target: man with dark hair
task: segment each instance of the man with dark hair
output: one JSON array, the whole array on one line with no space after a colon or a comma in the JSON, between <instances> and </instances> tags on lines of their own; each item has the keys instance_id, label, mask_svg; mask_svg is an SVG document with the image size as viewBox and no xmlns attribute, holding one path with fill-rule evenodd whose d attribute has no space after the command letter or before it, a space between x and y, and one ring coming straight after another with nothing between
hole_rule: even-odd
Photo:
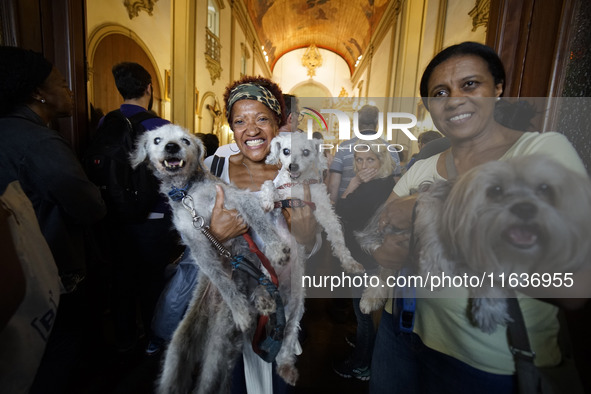
<instances>
[{"instance_id":1,"label":"man with dark hair","mask_svg":"<svg viewBox=\"0 0 591 394\"><path fill-rule=\"evenodd\" d=\"M328 190L333 203L339 198L348 186L350 181L356 176L353 168L354 154L352 147L360 138L355 137L341 143L338 147L329 169L330 172L328 184ZM364 105L358 112L358 126L360 133L369 135L376 134L379 122L379 110L376 106L370 105ZM396 181L400 176L401 172L400 165L400 160L397 152L392 150L391 154L396 166L394 172Z\"/></svg>"},{"instance_id":2,"label":"man with dark hair","mask_svg":"<svg viewBox=\"0 0 591 394\"><path fill-rule=\"evenodd\" d=\"M172 216L164 197L159 194L159 184L154 178L150 185L149 194L154 196L144 217L134 220L124 219L121 214L111 210L108 214L108 231L112 249L111 258L113 265L114 297L112 301L118 351L124 351L133 349L142 333L141 328L148 332L150 326L155 305L165 283L164 272L166 265L172 262L180 253L178 246L178 234L172 228ZM124 62L113 66L112 71L117 88L124 100L119 110L133 124L133 129L138 135L145 131L154 129L170 123L150 112L153 101L152 78L148 71L138 63ZM141 324L136 321L136 308L140 304Z\"/></svg>"}]
</instances>

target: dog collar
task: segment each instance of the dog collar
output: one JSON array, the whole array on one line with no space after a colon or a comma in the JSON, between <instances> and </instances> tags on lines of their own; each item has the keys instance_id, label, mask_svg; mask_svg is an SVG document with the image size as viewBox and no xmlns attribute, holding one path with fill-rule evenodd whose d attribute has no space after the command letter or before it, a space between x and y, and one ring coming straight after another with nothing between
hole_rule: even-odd
<instances>
[{"instance_id":1,"label":"dog collar","mask_svg":"<svg viewBox=\"0 0 591 394\"><path fill-rule=\"evenodd\" d=\"M293 183L288 183L278 186L277 189L281 189L290 188L294 186L302 184L303 185L307 184L308 185L313 184L317 184L322 182L322 181L314 179L309 179L311 180L306 180L300 183L295 182Z\"/></svg>"},{"instance_id":2,"label":"dog collar","mask_svg":"<svg viewBox=\"0 0 591 394\"><path fill-rule=\"evenodd\" d=\"M187 190L191 187L190 183L188 183L188 184L181 188L172 187L171 191L168 192L168 196L174 201L181 201L187 194Z\"/></svg>"},{"instance_id":3,"label":"dog collar","mask_svg":"<svg viewBox=\"0 0 591 394\"><path fill-rule=\"evenodd\" d=\"M316 205L312 202L306 201L299 199L286 199L284 200L276 201L274 204L274 208L301 208L299 207L309 206L314 210L316 209Z\"/></svg>"}]
</instances>

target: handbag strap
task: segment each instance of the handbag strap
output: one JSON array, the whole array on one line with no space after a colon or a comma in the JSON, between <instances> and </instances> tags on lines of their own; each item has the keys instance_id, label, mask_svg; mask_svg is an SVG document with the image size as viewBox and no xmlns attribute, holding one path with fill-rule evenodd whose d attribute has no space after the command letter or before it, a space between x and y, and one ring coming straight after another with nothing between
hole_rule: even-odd
<instances>
[{"instance_id":1,"label":"handbag strap","mask_svg":"<svg viewBox=\"0 0 591 394\"><path fill-rule=\"evenodd\" d=\"M512 319L512 322L508 323L507 328L511 352L516 359L519 358L533 363L536 354L531 349L527 332L522 313L517 298L512 297L506 299L509 314Z\"/></svg>"},{"instance_id":2,"label":"handbag strap","mask_svg":"<svg viewBox=\"0 0 591 394\"><path fill-rule=\"evenodd\" d=\"M535 353L531 349L527 332L522 313L517 298L507 298L508 312L513 321L507 324L507 329L510 346L510 350L514 357L517 377L518 392L526 394L536 394L541 392L541 373L535 365L533 361L535 357Z\"/></svg>"}]
</instances>

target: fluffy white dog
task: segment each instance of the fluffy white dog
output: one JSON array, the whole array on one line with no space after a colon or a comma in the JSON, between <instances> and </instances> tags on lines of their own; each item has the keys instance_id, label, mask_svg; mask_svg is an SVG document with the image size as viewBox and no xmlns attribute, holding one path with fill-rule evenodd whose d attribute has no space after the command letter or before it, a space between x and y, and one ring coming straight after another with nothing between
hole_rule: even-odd
<instances>
[{"instance_id":1,"label":"fluffy white dog","mask_svg":"<svg viewBox=\"0 0 591 394\"><path fill-rule=\"evenodd\" d=\"M323 173L327 168L327 163L323 154L319 152L319 144L323 141L315 139L308 140L304 133L296 132L276 137L271 141L271 151L266 160L267 164L276 164L280 162L282 166L276 178L272 181L266 181L261 188L261 199L264 210L269 211L277 208L291 206L297 209L298 204L312 203L315 207L314 214L317 221L327 234L327 238L331 243L334 255L340 259L342 266L346 272L355 273L365 272L363 266L354 260L345 244L341 225L330 202L326 186L323 182ZM277 372L287 382L294 385L299 375L295 366L298 345L299 324L304 312L305 288L301 285L305 269L305 253L302 246L296 244L291 247L290 275L280 276L280 292L287 301L287 321L284 340L277 358ZM304 183L310 186L311 202L304 202ZM273 214L281 216L281 210L277 209Z\"/></svg>"},{"instance_id":2,"label":"fluffy white dog","mask_svg":"<svg viewBox=\"0 0 591 394\"><path fill-rule=\"evenodd\" d=\"M567 169L556 161L536 155L492 162L476 167L453 182L436 183L418 198L415 231L420 246L419 265L422 272L436 275L444 272L452 274L486 275L486 282L482 287L470 286L469 291L473 300L471 310L473 320L484 332L491 333L500 325L505 325L510 321L505 298L515 296L507 281L511 274L526 274L529 279L532 274L571 272L578 272L591 258L591 244L587 241L591 228L591 185L588 179ZM504 288L500 282L500 275L505 275Z\"/></svg>"},{"instance_id":3,"label":"fluffy white dog","mask_svg":"<svg viewBox=\"0 0 591 394\"><path fill-rule=\"evenodd\" d=\"M246 222L265 242L264 253L274 266L281 267L289 261L289 248L281 239L257 200L251 193L226 184L209 173L203 166L204 149L200 140L180 127L171 124L144 133L139 139L130 161L134 167L147 160L161 184L161 193L168 195L173 213L173 222L183 241L190 249L192 257L200 268L200 277L187 313L175 332L166 354L163 371L159 384L159 393L186 393L192 389L194 371L199 370L195 392L204 393L222 392L227 389L235 359L240 353L241 335L236 327L245 332L253 328L254 309L245 294L245 280L237 281L233 278L239 271L232 272L229 256L222 256L200 229L209 223L216 198L216 185L222 186L225 197L225 206L229 209L236 209ZM252 261L256 261L241 236L227 242L225 246L234 255L243 255ZM256 303L258 309L265 308L267 300L263 299Z\"/></svg>"}]
</instances>

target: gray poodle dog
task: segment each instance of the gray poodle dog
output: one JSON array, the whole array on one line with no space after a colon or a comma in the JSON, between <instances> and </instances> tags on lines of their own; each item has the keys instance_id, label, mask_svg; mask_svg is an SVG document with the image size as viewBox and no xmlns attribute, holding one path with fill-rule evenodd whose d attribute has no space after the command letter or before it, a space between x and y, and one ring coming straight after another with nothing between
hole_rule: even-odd
<instances>
[{"instance_id":1,"label":"gray poodle dog","mask_svg":"<svg viewBox=\"0 0 591 394\"><path fill-rule=\"evenodd\" d=\"M229 255L242 255L253 261L258 261L249 250L247 243L241 236L228 241L223 245L231 252L223 256L202 230L210 221L216 198L216 187L222 187L225 197L224 201L226 209L235 209L250 227L264 242L263 251L273 266L281 267L289 261L289 248L281 239L256 198L249 192L227 184L212 175L203 166L204 147L199 139L179 126L171 124L144 133L138 140L136 149L131 156L132 167L147 161L161 183L160 192L169 196L169 203L173 212L173 223L200 269L200 277L187 313L174 334L166 354L158 389L159 393L186 393L194 388L194 393L215 393L227 391L233 366L242 346L241 330L245 337L252 333L255 313L269 314L274 310L274 305L269 298L259 291L253 305L246 296L246 279L240 278L239 271L233 271Z\"/></svg>"}]
</instances>

